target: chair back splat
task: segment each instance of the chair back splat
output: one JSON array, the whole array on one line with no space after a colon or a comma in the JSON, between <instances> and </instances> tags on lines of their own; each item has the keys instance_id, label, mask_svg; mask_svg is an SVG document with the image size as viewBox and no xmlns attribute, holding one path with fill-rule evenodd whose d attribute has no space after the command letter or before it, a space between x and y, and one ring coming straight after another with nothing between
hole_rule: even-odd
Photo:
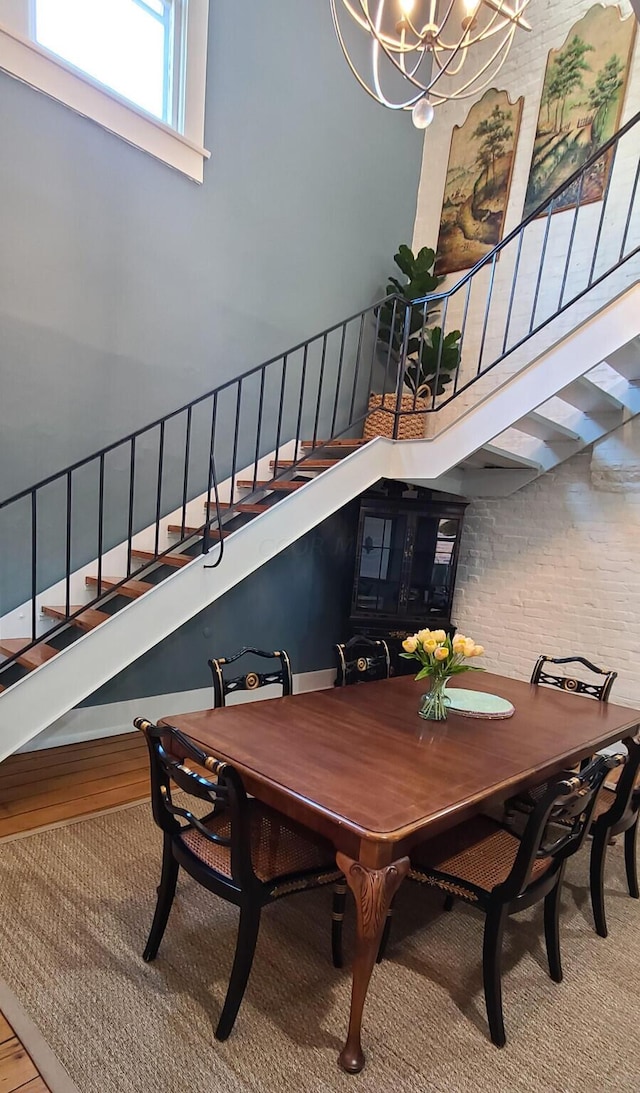
<instances>
[{"instance_id":1,"label":"chair back splat","mask_svg":"<svg viewBox=\"0 0 640 1093\"><path fill-rule=\"evenodd\" d=\"M240 691L252 691L271 684L279 684L282 688L282 696L289 696L292 692L292 674L289 656L285 650L269 652L250 647L245 647L230 657L213 658L208 662L212 673L215 707L226 705L227 696ZM252 670L232 678L225 678L223 668L234 663L246 655L279 662L280 668L273 666L270 670L263 672Z\"/></svg>"},{"instance_id":2,"label":"chair back splat","mask_svg":"<svg viewBox=\"0 0 640 1093\"><path fill-rule=\"evenodd\" d=\"M554 872L560 869L568 858L579 851L589 831L595 806L606 777L610 770L624 762L624 755L598 755L578 773L567 771L562 779L549 785L529 816L511 872L502 885L492 891L492 897L507 901L516 900L530 886L537 861L547 861Z\"/></svg>"},{"instance_id":3,"label":"chair back splat","mask_svg":"<svg viewBox=\"0 0 640 1093\"><path fill-rule=\"evenodd\" d=\"M603 702L608 701L609 695L614 682L617 677L617 672L598 667L588 660L580 656L557 658L541 655L536 662L531 678L531 683L535 685L540 684L554 686L567 691L591 697ZM545 664L553 664L558 665L578 663L596 675L605 677L602 683L586 682L576 678L568 676L552 674L545 669Z\"/></svg>"},{"instance_id":4,"label":"chair back splat","mask_svg":"<svg viewBox=\"0 0 640 1093\"><path fill-rule=\"evenodd\" d=\"M355 683L366 682L388 678L390 674L390 657L387 643L383 640L376 640L361 636L355 636L347 642L335 646L337 661L337 674L335 682L335 686L344 686Z\"/></svg>"}]
</instances>

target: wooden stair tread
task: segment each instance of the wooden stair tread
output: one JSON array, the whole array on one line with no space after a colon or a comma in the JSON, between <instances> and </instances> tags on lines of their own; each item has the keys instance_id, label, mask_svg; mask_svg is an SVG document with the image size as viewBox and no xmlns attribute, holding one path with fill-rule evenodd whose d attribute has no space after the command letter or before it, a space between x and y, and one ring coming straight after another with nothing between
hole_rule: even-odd
<instances>
[{"instance_id":1,"label":"wooden stair tread","mask_svg":"<svg viewBox=\"0 0 640 1093\"><path fill-rule=\"evenodd\" d=\"M82 605L72 605L69 609L69 614L74 614L81 611L74 620L70 620L71 625L76 626L85 631L90 631L107 620L110 616L106 613L96 609L87 609L82 611ZM64 606L48 606L42 607L42 613L49 617L63 620L67 620L67 613Z\"/></svg>"},{"instance_id":2,"label":"wooden stair tread","mask_svg":"<svg viewBox=\"0 0 640 1093\"><path fill-rule=\"evenodd\" d=\"M270 507L263 502L247 503L236 502L233 506L233 511L240 513L261 513L265 511ZM215 507L214 503L211 503L211 510L215 512ZM205 503L205 510L207 507L207 503Z\"/></svg>"},{"instance_id":3,"label":"wooden stair tread","mask_svg":"<svg viewBox=\"0 0 640 1093\"><path fill-rule=\"evenodd\" d=\"M341 461L336 458L332 459L328 458L326 459L307 459L302 462L289 460L278 460L277 464L272 460L269 465L272 470L290 468L295 466L300 473L309 470L319 470L326 469L335 465Z\"/></svg>"},{"instance_id":4,"label":"wooden stair tread","mask_svg":"<svg viewBox=\"0 0 640 1093\"><path fill-rule=\"evenodd\" d=\"M339 448L356 448L369 442L368 438L350 438L346 439L305 441L300 442L303 449L310 449L322 447Z\"/></svg>"},{"instance_id":5,"label":"wooden stair tread","mask_svg":"<svg viewBox=\"0 0 640 1093\"><path fill-rule=\"evenodd\" d=\"M59 650L42 642L17 657L17 663L26 668L33 669L53 658ZM8 656L18 653L31 643L22 637L15 639L0 639L0 651Z\"/></svg>"},{"instance_id":6,"label":"wooden stair tread","mask_svg":"<svg viewBox=\"0 0 640 1093\"><path fill-rule=\"evenodd\" d=\"M197 527L189 526L185 526L184 531L184 536L199 535L204 535L204 526ZM233 532L226 530L220 531L216 528L210 528L211 537L219 538L221 533L223 539ZM168 531L173 534L183 534L183 529L181 524L169 524Z\"/></svg>"},{"instance_id":7,"label":"wooden stair tread","mask_svg":"<svg viewBox=\"0 0 640 1093\"><path fill-rule=\"evenodd\" d=\"M140 581L134 579L127 581L117 589L118 593L128 598L134 599L140 597L155 586L149 583ZM107 589L116 588L120 583L120 579L116 577L101 577L102 588ZM98 586L98 578L93 576L87 576L85 579L87 586Z\"/></svg>"},{"instance_id":8,"label":"wooden stair tread","mask_svg":"<svg viewBox=\"0 0 640 1093\"><path fill-rule=\"evenodd\" d=\"M189 564L193 560L192 556L176 554L166 554L158 557L153 551L138 549L131 549L131 556L141 560L152 561L156 560L160 564L170 566L174 568L180 568Z\"/></svg>"},{"instance_id":9,"label":"wooden stair tread","mask_svg":"<svg viewBox=\"0 0 640 1093\"><path fill-rule=\"evenodd\" d=\"M256 481L255 486L252 480L240 480L236 483L239 488L254 489L262 489L280 492L291 492L305 485L306 481L275 480Z\"/></svg>"}]
</instances>

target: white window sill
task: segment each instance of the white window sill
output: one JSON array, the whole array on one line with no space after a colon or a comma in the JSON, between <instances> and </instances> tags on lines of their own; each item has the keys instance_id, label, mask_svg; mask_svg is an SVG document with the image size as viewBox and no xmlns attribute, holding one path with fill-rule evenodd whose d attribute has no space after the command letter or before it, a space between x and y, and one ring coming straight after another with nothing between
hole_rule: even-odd
<instances>
[{"instance_id":1,"label":"white window sill","mask_svg":"<svg viewBox=\"0 0 640 1093\"><path fill-rule=\"evenodd\" d=\"M183 173L198 183L203 181L204 162L211 154L196 141L181 134L128 103L115 93L55 57L27 38L0 25L0 69L61 102L81 115L87 117L128 142Z\"/></svg>"}]
</instances>

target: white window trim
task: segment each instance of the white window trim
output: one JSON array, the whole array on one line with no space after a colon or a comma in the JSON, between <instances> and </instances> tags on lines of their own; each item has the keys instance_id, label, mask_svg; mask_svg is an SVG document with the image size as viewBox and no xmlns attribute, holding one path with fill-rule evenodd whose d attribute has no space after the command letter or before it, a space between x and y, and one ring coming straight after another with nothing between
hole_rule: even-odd
<instances>
[{"instance_id":1,"label":"white window trim","mask_svg":"<svg viewBox=\"0 0 640 1093\"><path fill-rule=\"evenodd\" d=\"M181 134L161 121L152 117L100 83L52 54L18 31L0 24L0 69L48 95L128 142L180 171L198 183L203 181L204 162L211 154L203 147L208 10L208 0L192 0L189 9L187 38L188 71L186 80L185 133Z\"/></svg>"}]
</instances>

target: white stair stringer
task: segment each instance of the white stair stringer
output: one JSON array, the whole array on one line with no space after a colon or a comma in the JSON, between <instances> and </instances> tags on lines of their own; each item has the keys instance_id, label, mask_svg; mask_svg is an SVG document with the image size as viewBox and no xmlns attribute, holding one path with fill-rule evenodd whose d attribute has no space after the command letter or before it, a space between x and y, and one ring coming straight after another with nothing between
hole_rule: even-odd
<instances>
[{"instance_id":1,"label":"white stair stringer","mask_svg":"<svg viewBox=\"0 0 640 1093\"><path fill-rule=\"evenodd\" d=\"M0 694L0 761L23 745L211 603L381 478L395 479L473 498L511 493L574 452L616 428L640 410L640 389L620 375L625 395L610 392L606 411L590 414L564 402L568 416L554 438L544 440L523 430L522 440L537 447L524 453L506 448L501 436L530 414L539 432L539 417L546 418L544 404L557 399L563 390L606 360L610 366L617 352L640 334L640 285L634 285L573 332L471 407L433 439L399 441L377 438L359 448L226 538L224 553L218 568L208 568L218 557L218 546L171 575ZM628 352L625 347L624 371L629 374Z\"/></svg>"},{"instance_id":2,"label":"white stair stringer","mask_svg":"<svg viewBox=\"0 0 640 1093\"><path fill-rule=\"evenodd\" d=\"M635 377L640 375L640 347L634 371L633 362L640 329L640 284L635 284L517 373L508 378L439 433L432 441L405 441L394 445L394 478L471 498L507 496L585 447L601 439L640 412L640 387ZM604 366L614 370L619 353L622 364L616 380L605 384L599 375ZM540 435L546 424L548 439Z\"/></svg>"}]
</instances>

